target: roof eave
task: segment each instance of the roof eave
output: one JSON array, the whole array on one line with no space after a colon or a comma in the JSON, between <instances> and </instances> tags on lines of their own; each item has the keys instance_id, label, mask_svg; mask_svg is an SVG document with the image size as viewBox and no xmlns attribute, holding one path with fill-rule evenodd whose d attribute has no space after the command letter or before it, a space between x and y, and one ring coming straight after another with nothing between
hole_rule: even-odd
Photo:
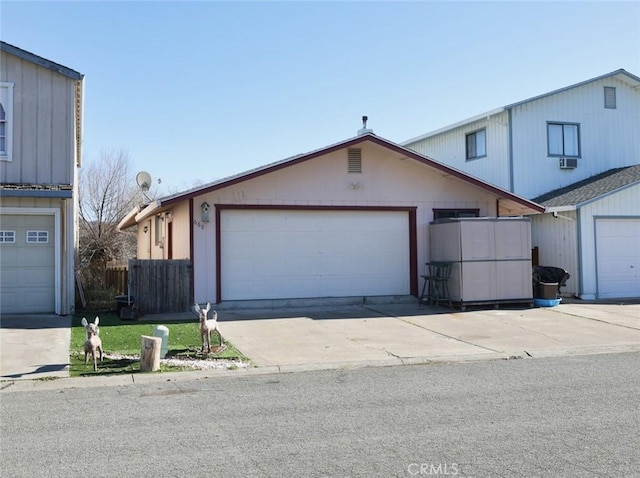
<instances>
[{"instance_id":1,"label":"roof eave","mask_svg":"<svg viewBox=\"0 0 640 478\"><path fill-rule=\"evenodd\" d=\"M630 73L623 69L619 69L614 71L588 80L555 90L507 105L472 117L449 125L444 127L399 143L402 145L409 145L434 136L462 127L516 107L534 101L572 89L586 84L604 79L609 77L624 76L633 88L640 89L640 78Z\"/></svg>"},{"instance_id":2,"label":"roof eave","mask_svg":"<svg viewBox=\"0 0 640 478\"><path fill-rule=\"evenodd\" d=\"M0 40L0 50L4 51L18 57L48 69L75 80L83 80L84 75L72 69L22 49Z\"/></svg>"},{"instance_id":3,"label":"roof eave","mask_svg":"<svg viewBox=\"0 0 640 478\"><path fill-rule=\"evenodd\" d=\"M399 144L403 146L415 143L428 138L434 136L474 123L481 120L490 118L492 116L504 112L507 108L501 107L475 116L449 125L441 128L399 143Z\"/></svg>"},{"instance_id":4,"label":"roof eave","mask_svg":"<svg viewBox=\"0 0 640 478\"><path fill-rule=\"evenodd\" d=\"M289 159L250 171L245 174L240 174L204 187L157 201L159 207L164 208L172 204L192 198L267 174L283 168L321 156L328 154L337 150L350 147L364 142L369 141L408 157L484 190L491 192L501 199L513 201L520 205L520 209L527 210L527 214L544 213L544 207L538 204L451 167L403 146L379 137L372 133L367 133L306 154L295 156ZM143 215L149 215L152 211L144 210Z\"/></svg>"}]
</instances>

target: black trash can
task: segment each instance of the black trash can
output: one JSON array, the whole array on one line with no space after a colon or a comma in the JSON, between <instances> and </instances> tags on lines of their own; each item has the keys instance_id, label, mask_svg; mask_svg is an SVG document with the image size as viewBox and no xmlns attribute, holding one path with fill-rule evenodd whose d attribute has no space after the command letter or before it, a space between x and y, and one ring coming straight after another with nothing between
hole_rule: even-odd
<instances>
[{"instance_id":1,"label":"black trash can","mask_svg":"<svg viewBox=\"0 0 640 478\"><path fill-rule=\"evenodd\" d=\"M565 270L561 268L549 266L536 266L533 270L533 292L534 298L545 299L555 299L560 297L560 288L566 285L566 281L570 278L570 274Z\"/></svg>"},{"instance_id":2,"label":"black trash can","mask_svg":"<svg viewBox=\"0 0 640 478\"><path fill-rule=\"evenodd\" d=\"M556 299L558 295L559 287L559 283L552 283L538 282L534 296L535 298L544 299Z\"/></svg>"}]
</instances>

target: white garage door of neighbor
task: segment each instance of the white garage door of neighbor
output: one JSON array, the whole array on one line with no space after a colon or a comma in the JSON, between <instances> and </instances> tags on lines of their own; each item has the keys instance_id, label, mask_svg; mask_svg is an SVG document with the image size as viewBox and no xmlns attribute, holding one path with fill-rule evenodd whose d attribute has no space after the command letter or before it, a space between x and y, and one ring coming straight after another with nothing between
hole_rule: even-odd
<instances>
[{"instance_id":1,"label":"white garage door of neighbor","mask_svg":"<svg viewBox=\"0 0 640 478\"><path fill-rule=\"evenodd\" d=\"M0 243L0 264L1 302L0 309L2 314L17 313L55 313L55 264L54 215L24 215L4 214L0 228L3 237Z\"/></svg>"},{"instance_id":2,"label":"white garage door of neighbor","mask_svg":"<svg viewBox=\"0 0 640 478\"><path fill-rule=\"evenodd\" d=\"M280 299L293 298L405 295L410 293L409 258L409 235L408 216L406 212L384 211L307 211L269 210L223 210L221 216L221 260L222 300Z\"/></svg>"},{"instance_id":3,"label":"white garage door of neighbor","mask_svg":"<svg viewBox=\"0 0 640 478\"><path fill-rule=\"evenodd\" d=\"M596 242L598 298L613 298L640 297L640 219L632 218L627 219L621 218L611 219L597 218L596 223Z\"/></svg>"}]
</instances>

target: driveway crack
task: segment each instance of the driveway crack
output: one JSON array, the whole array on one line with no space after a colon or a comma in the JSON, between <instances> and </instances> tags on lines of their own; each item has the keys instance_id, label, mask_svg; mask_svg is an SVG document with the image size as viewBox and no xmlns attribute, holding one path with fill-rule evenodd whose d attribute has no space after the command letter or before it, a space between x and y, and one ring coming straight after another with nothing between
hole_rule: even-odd
<instances>
[{"instance_id":1,"label":"driveway crack","mask_svg":"<svg viewBox=\"0 0 640 478\"><path fill-rule=\"evenodd\" d=\"M502 353L503 351L490 348L479 345L462 339L458 337L453 336L436 331L422 325L417 324L410 321L400 316L395 315L382 312L371 307L363 306L366 309L379 314L386 317L391 317L395 319L399 320L405 323L422 329L430 332L437 335L462 343L486 350L491 352L498 353Z\"/></svg>"}]
</instances>

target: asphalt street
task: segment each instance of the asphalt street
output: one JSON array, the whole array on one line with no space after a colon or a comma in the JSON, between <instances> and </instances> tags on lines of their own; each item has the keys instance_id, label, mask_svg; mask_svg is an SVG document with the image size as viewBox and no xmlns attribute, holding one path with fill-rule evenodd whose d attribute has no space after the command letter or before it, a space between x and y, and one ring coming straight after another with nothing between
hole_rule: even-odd
<instances>
[{"instance_id":1,"label":"asphalt street","mask_svg":"<svg viewBox=\"0 0 640 478\"><path fill-rule=\"evenodd\" d=\"M639 401L640 353L626 353L430 364L249 375L236 374L190 380L171 380L103 387L84 380L81 387L24 390L7 385L0 394L2 477L91 477L138 476L173 477L370 477L451 476L478 477L640 477Z\"/></svg>"}]
</instances>

